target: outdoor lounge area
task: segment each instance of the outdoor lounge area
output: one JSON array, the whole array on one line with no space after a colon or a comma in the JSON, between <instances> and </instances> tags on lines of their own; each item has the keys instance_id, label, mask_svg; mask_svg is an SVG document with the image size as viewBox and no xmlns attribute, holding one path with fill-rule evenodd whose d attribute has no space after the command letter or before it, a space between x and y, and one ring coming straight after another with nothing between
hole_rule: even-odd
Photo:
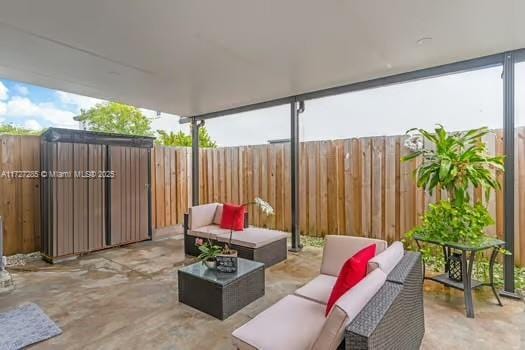
<instances>
[{"instance_id":1,"label":"outdoor lounge area","mask_svg":"<svg viewBox=\"0 0 525 350\"><path fill-rule=\"evenodd\" d=\"M405 0L394 2L330 0L315 3L296 0L254 2L238 0L211 2L151 0L141 1L0 0L0 350L37 349L135 349L300 350L525 349L525 20L524 0L463 0L452 2Z\"/></svg>"},{"instance_id":2,"label":"outdoor lounge area","mask_svg":"<svg viewBox=\"0 0 525 350\"><path fill-rule=\"evenodd\" d=\"M276 265L266 270L266 294L224 321L222 321L178 302L177 269L195 260L184 256L183 237L179 235L97 253L63 264L50 265L40 260L10 269L17 284L17 289L8 297L0 297L0 310L8 309L17 304L29 301L38 303L63 330L63 334L38 345L33 349L98 349L102 348L157 349L175 348L180 349L232 349L231 333L285 296L289 295L319 275L322 258L322 249L307 245L301 253L290 253L287 261ZM523 347L525 304L521 301L505 300L505 307L499 307L489 290L480 290L475 293L476 319L467 319L464 314L463 296L459 291L445 288L431 282L424 283L425 328L422 349L432 349L474 347L480 349L519 349Z\"/></svg>"}]
</instances>

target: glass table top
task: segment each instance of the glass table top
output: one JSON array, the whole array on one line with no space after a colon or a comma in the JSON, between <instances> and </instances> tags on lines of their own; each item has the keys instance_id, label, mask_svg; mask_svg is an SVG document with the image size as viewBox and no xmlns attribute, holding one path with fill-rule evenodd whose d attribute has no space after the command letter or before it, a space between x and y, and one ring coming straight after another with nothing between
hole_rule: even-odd
<instances>
[{"instance_id":1,"label":"glass table top","mask_svg":"<svg viewBox=\"0 0 525 350\"><path fill-rule=\"evenodd\" d=\"M472 244L456 242L444 242L433 240L427 239L424 235L420 235L416 234L413 238L418 241L431 243L458 249L461 250L475 251L487 249L494 247L500 246L504 246L505 242L496 238L491 237L487 237L478 243Z\"/></svg>"},{"instance_id":2,"label":"glass table top","mask_svg":"<svg viewBox=\"0 0 525 350\"><path fill-rule=\"evenodd\" d=\"M247 274L256 270L264 267L263 263L253 261L241 258L238 258L237 265L237 271L232 273L221 272L217 270L209 268L200 261L190 265L180 268L179 271L217 284L226 285Z\"/></svg>"}]
</instances>

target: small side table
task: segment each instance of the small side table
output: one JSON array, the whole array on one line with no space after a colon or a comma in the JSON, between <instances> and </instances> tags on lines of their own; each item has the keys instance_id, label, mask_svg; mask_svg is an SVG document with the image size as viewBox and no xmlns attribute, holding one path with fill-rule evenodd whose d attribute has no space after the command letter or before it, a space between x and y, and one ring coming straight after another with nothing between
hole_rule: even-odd
<instances>
[{"instance_id":1,"label":"small side table","mask_svg":"<svg viewBox=\"0 0 525 350\"><path fill-rule=\"evenodd\" d=\"M445 273L435 276L429 277L425 276L425 265L423 262L423 271L424 279L431 280L442 284L446 286L464 291L464 297L466 309L466 314L468 318L474 318L474 310L472 294L472 290L484 286L490 286L500 306L503 306L494 285L493 268L499 249L505 247L505 242L494 238L488 239L481 244L476 246L472 245L464 245L456 243L446 243L430 240L422 236L415 235L414 238L419 249L421 252L421 242L437 245L442 247L445 263ZM489 263L489 283L485 283L472 279L472 273L476 255L477 253L486 250L492 250ZM449 258L454 250L461 252L461 268L462 282L458 282L449 278L448 272L450 268L449 263Z\"/></svg>"}]
</instances>

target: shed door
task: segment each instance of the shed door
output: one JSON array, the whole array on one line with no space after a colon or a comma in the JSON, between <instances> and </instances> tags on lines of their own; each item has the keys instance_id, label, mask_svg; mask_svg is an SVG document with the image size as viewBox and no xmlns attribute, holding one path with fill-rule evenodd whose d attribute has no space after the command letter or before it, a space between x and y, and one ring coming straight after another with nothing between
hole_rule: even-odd
<instances>
[{"instance_id":1,"label":"shed door","mask_svg":"<svg viewBox=\"0 0 525 350\"><path fill-rule=\"evenodd\" d=\"M148 178L148 149L131 147L117 146L108 146L110 155L109 164L110 170L114 172L114 176L110 181L109 206L110 204L110 244L115 245L144 240L149 238L148 231L148 191L149 187Z\"/></svg>"}]
</instances>

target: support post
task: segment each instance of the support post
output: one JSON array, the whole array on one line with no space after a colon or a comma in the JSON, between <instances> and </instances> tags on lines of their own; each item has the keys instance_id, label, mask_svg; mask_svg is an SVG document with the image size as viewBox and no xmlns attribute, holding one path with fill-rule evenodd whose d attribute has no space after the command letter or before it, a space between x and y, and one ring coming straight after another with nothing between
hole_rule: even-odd
<instances>
[{"instance_id":1,"label":"support post","mask_svg":"<svg viewBox=\"0 0 525 350\"><path fill-rule=\"evenodd\" d=\"M515 109L514 72L515 60L512 52L508 52L504 54L503 69L503 115L504 141L505 166L504 183L504 224L506 248L513 255L506 255L504 259L504 290L500 294L507 297L518 298L515 293L514 270L514 255L515 251L514 247L515 201L514 185L515 177L515 166L514 162L515 156L515 118L514 107Z\"/></svg>"},{"instance_id":2,"label":"support post","mask_svg":"<svg viewBox=\"0 0 525 350\"><path fill-rule=\"evenodd\" d=\"M290 104L291 108L291 136L290 140L291 150L291 179L290 177L291 183L291 234L292 242L290 251L296 252L301 250L302 246L300 242L300 222L299 217L300 213L299 208L299 158L300 154L299 149L300 145L299 132L299 114L304 111L304 101L295 101Z\"/></svg>"},{"instance_id":3,"label":"support post","mask_svg":"<svg viewBox=\"0 0 525 350\"><path fill-rule=\"evenodd\" d=\"M196 118L192 118L191 126L192 146L192 206L199 205L199 152L199 128L204 125L204 121L198 122Z\"/></svg>"}]
</instances>

